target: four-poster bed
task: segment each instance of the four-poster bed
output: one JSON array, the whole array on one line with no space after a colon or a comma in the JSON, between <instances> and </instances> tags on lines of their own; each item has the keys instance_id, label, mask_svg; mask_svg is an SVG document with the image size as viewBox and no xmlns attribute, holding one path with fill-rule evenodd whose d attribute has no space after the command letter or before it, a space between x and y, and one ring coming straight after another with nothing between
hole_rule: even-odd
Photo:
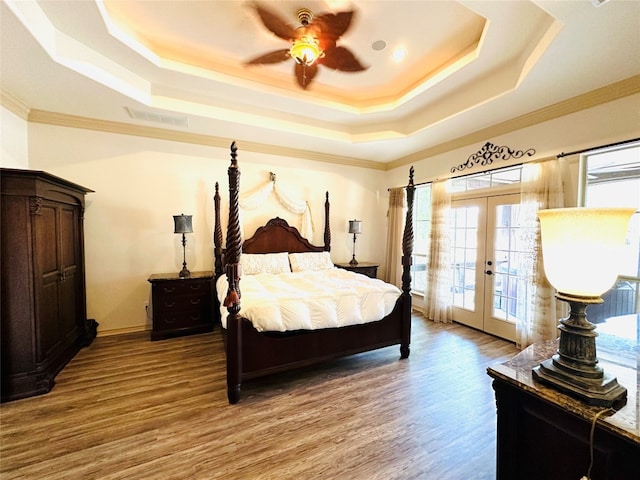
<instances>
[{"instance_id":1,"label":"four-poster bed","mask_svg":"<svg viewBox=\"0 0 640 480\"><path fill-rule=\"evenodd\" d=\"M267 224L257 229L254 235L242 242L239 218L239 172L235 141L231 146L231 164L228 169L229 185L229 218L227 230L226 249L222 248L222 229L220 223L220 200L217 183L214 200L215 210L214 247L216 280L226 274L225 295L216 298L219 307L221 302L228 313L225 320L220 307L215 310L221 316L227 360L227 391L229 403L239 402L241 383L246 380L292 369L335 358L400 344L401 358L408 358L410 351L411 314L410 270L413 241L412 217L414 185L412 167L407 192L408 207L404 231L402 264L403 268L402 289L350 272L335 268L345 275L353 275L358 282L371 281L375 288L389 288L397 290L397 296L388 307L389 312L365 323L347 321L346 326L312 329L298 329L291 331L258 331L250 319L243 317L241 279L242 274L241 256L272 254L303 254L316 251L318 255L329 256L331 236L329 222L329 196L327 191L325 201L324 246L314 245L300 235L299 231L281 218L271 219Z\"/></svg>"}]
</instances>

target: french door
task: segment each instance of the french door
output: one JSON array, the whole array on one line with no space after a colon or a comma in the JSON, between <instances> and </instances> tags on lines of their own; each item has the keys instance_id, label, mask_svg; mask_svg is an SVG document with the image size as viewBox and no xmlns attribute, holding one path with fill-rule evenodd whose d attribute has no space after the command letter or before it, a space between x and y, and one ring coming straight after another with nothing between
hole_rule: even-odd
<instances>
[{"instance_id":1,"label":"french door","mask_svg":"<svg viewBox=\"0 0 640 480\"><path fill-rule=\"evenodd\" d=\"M519 234L518 219L520 195L511 194L452 201L451 235L452 241L453 284L452 295L454 320L472 327L515 342L515 326L517 318L526 312L526 292L527 284L523 267L526 253L523 247L523 240Z\"/></svg>"}]
</instances>

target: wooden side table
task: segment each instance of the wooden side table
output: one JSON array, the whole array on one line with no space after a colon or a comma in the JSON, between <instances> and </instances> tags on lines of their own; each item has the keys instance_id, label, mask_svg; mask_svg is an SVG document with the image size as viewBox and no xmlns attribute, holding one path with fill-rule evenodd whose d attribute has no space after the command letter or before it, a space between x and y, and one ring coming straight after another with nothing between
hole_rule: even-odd
<instances>
[{"instance_id":1,"label":"wooden side table","mask_svg":"<svg viewBox=\"0 0 640 480\"><path fill-rule=\"evenodd\" d=\"M372 278L377 278L377 271L379 264L372 263L366 262L360 262L356 265L352 265L348 263L336 263L335 266L339 268L345 269L353 272L362 274L368 276Z\"/></svg>"},{"instance_id":2,"label":"wooden side table","mask_svg":"<svg viewBox=\"0 0 640 480\"><path fill-rule=\"evenodd\" d=\"M213 286L213 272L205 271L201 272L192 272L190 278L180 278L178 273L162 274L153 274L148 279L152 287L151 306L153 327L151 334L151 340L158 340L177 336L208 332L213 330L213 320L212 301L214 293Z\"/></svg>"},{"instance_id":3,"label":"wooden side table","mask_svg":"<svg viewBox=\"0 0 640 480\"><path fill-rule=\"evenodd\" d=\"M593 440L593 467L591 479L625 479L640 478L640 433L637 426L640 420L640 410L636 402L640 395L637 362L631 355L624 357L612 350L608 361L603 355L606 349L599 347L599 363L607 371L617 376L619 383L628 387L627 404L598 417L592 437L591 429L596 415L604 408L590 406L534 379L532 375L532 368L556 353L559 343L555 340L531 345L507 362L489 367L487 372L493 379L497 410L497 480L577 479L586 474L590 463L591 445Z\"/></svg>"}]
</instances>

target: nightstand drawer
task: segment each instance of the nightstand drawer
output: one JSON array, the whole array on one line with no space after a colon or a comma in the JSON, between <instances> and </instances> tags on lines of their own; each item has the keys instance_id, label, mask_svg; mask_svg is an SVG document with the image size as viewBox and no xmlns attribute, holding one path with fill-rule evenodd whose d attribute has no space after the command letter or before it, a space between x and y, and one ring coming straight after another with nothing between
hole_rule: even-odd
<instances>
[{"instance_id":1,"label":"nightstand drawer","mask_svg":"<svg viewBox=\"0 0 640 480\"><path fill-rule=\"evenodd\" d=\"M156 318L154 315L154 330L170 330L185 329L195 327L204 324L208 317L210 321L211 314L211 310L176 311L168 311L161 314Z\"/></svg>"},{"instance_id":2,"label":"nightstand drawer","mask_svg":"<svg viewBox=\"0 0 640 480\"><path fill-rule=\"evenodd\" d=\"M192 295L203 294L207 295L211 292L207 291L211 286L211 282L206 279L198 279L193 281L189 279L181 279L183 280L162 282L158 287L162 296L171 296L171 297L183 295L191 296Z\"/></svg>"},{"instance_id":3,"label":"nightstand drawer","mask_svg":"<svg viewBox=\"0 0 640 480\"><path fill-rule=\"evenodd\" d=\"M174 314L177 312L192 312L201 310L209 307L210 301L207 295L198 295L159 295L157 301L154 298L154 315L157 313L161 315L170 314Z\"/></svg>"}]
</instances>

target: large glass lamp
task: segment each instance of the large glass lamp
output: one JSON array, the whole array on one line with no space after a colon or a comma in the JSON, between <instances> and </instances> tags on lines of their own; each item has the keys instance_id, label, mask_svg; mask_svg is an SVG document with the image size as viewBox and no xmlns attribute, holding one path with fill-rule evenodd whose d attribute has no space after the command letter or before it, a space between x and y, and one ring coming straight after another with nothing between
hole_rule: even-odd
<instances>
[{"instance_id":1,"label":"large glass lamp","mask_svg":"<svg viewBox=\"0 0 640 480\"><path fill-rule=\"evenodd\" d=\"M601 295L611 288L622 270L623 250L629 220L636 209L630 208L563 208L537 211L541 226L541 242L544 268L547 278L557 291L556 297L569 303L570 315L559 322L560 337L558 351L554 356L533 369L534 377L590 404L609 407L626 399L626 389L618 383L615 377L605 373L598 363L596 352L596 326L587 320L586 309L588 305L604 302Z\"/></svg>"}]
</instances>

